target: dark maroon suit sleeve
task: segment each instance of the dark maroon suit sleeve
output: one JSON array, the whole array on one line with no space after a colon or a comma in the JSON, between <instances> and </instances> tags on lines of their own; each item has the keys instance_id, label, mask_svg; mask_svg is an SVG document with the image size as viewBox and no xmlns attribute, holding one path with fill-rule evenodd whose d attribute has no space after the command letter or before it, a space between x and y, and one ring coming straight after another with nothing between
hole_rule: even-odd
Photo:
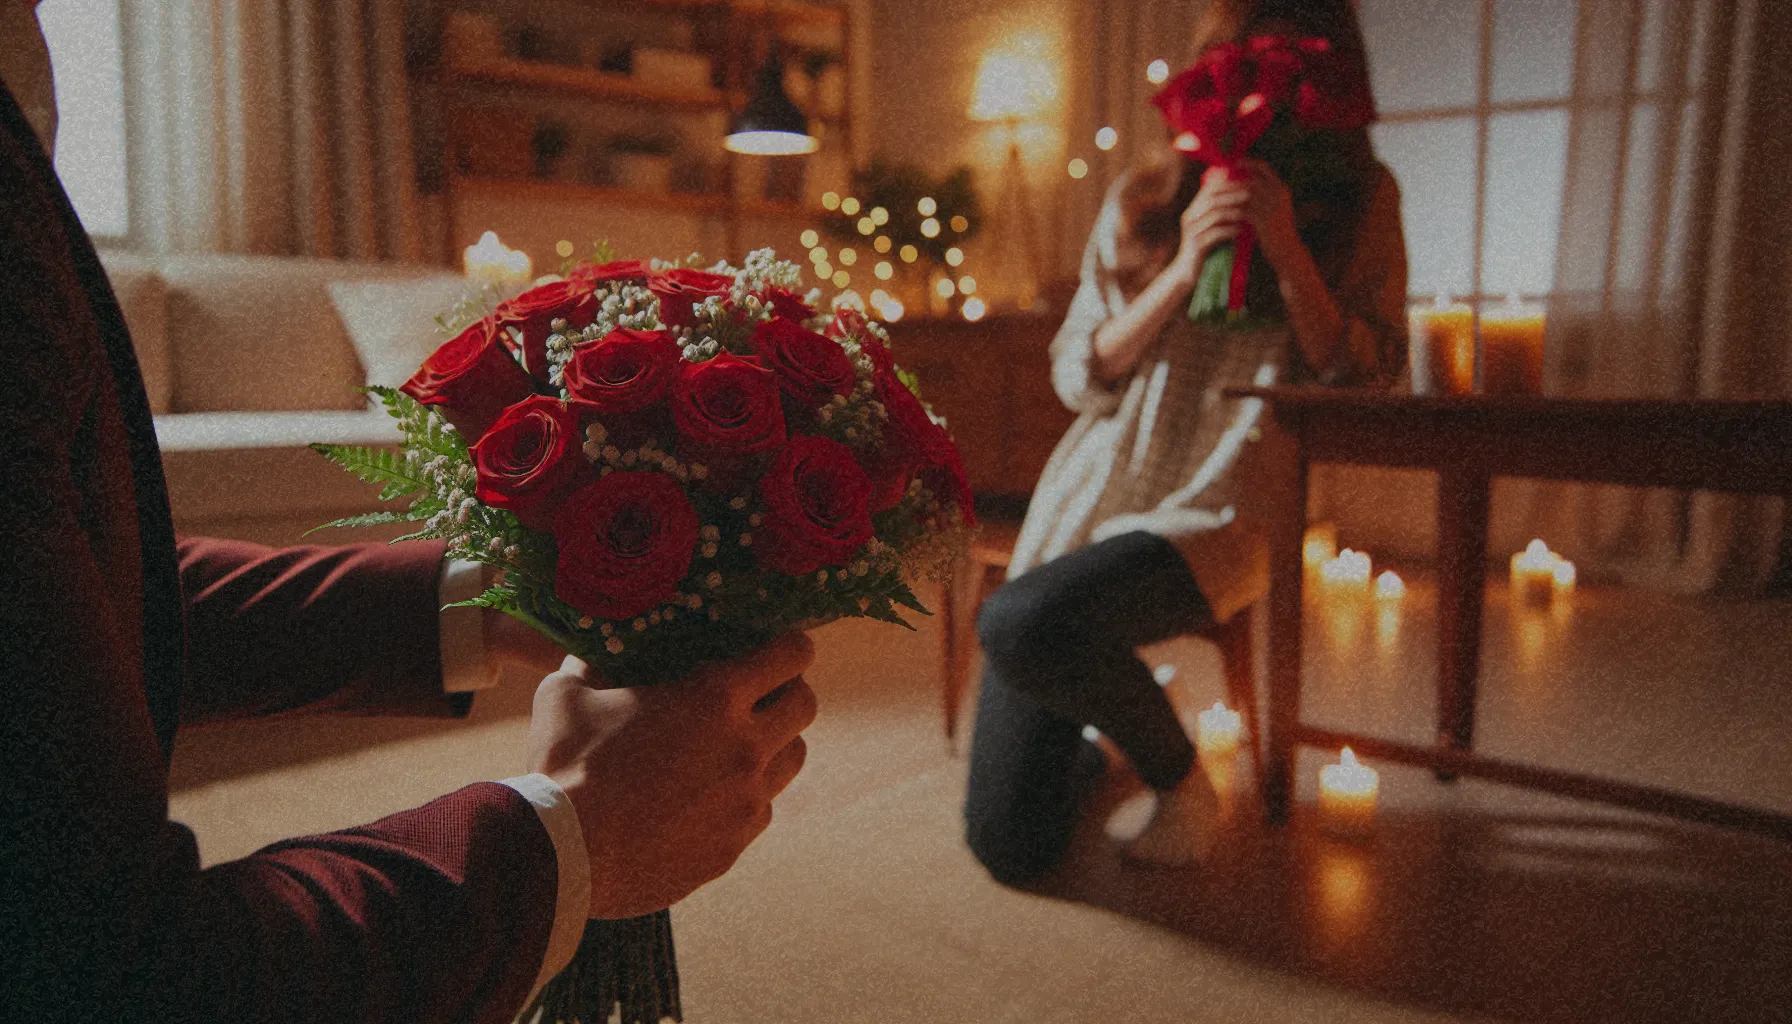
<instances>
[{"instance_id":1,"label":"dark maroon suit sleeve","mask_svg":"<svg viewBox=\"0 0 1792 1024\"><path fill-rule=\"evenodd\" d=\"M361 829L278 844L251 857L201 870L192 833L168 818L166 760L151 710L145 651L164 618L145 614L145 537L140 531L138 503L164 501L158 485L133 476L130 424L92 295L72 261L74 221L9 97L0 89L0 563L0 972L0 1021L406 1022L505 1021L518 1010L540 965L554 913L557 878L552 843L531 806L506 786L479 784ZM316 663L282 680L279 701L327 700ZM235 663L219 654L221 668L197 692L222 692ZM251 686L212 706L239 708L243 694L269 700L269 689ZM351 666L365 675L374 655L363 649Z\"/></svg>"},{"instance_id":2,"label":"dark maroon suit sleeve","mask_svg":"<svg viewBox=\"0 0 1792 1024\"><path fill-rule=\"evenodd\" d=\"M184 537L179 546L182 586L186 599L187 671L181 701L181 722L187 724L301 711L343 711L395 715L464 715L473 695L443 693L439 645L439 581L444 545L436 541L274 549L236 541Z\"/></svg>"}]
</instances>

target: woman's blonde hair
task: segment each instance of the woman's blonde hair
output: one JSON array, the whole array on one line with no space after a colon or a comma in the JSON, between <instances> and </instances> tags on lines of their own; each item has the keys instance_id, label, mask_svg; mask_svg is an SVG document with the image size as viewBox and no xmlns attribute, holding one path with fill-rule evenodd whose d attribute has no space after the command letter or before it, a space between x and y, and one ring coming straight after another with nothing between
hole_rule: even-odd
<instances>
[{"instance_id":1,"label":"woman's blonde hair","mask_svg":"<svg viewBox=\"0 0 1792 1024\"><path fill-rule=\"evenodd\" d=\"M1168 131L1164 142L1133 170L1120 195L1123 224L1120 240L1120 266L1123 286L1130 293L1143 286L1168 257L1180 239L1180 216L1199 190L1204 165L1191 160L1170 146ZM1191 32L1190 59L1197 59L1215 45L1238 40L1265 29L1327 39L1343 60L1361 75L1360 88L1369 91L1366 48L1351 0L1209 0ZM1366 128L1344 133L1339 140L1348 177L1320 197L1296 195L1297 207L1305 207L1314 215L1304 218L1301 234L1330 284L1335 285L1350 257L1356 228L1370 199L1378 166ZM1272 308L1280 303L1270 274L1252 274L1253 308Z\"/></svg>"}]
</instances>

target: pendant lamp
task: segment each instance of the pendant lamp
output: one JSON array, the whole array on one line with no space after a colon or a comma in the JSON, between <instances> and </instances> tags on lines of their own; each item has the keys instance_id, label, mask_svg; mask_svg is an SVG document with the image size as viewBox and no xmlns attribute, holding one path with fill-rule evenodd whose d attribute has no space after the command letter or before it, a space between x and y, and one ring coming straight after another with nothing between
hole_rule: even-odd
<instances>
[{"instance_id":1,"label":"pendant lamp","mask_svg":"<svg viewBox=\"0 0 1792 1024\"><path fill-rule=\"evenodd\" d=\"M786 94L783 84L783 62L775 47L756 74L754 89L746 106L734 119L724 142L725 149L739 153L757 155L794 155L812 153L820 148L820 140L809 133L807 118Z\"/></svg>"}]
</instances>

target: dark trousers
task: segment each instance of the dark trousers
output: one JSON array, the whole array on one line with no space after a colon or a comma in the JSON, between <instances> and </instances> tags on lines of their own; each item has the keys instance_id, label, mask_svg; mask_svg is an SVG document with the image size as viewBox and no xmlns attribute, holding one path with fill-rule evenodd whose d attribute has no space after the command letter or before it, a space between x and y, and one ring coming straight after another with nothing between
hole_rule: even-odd
<instances>
[{"instance_id":1,"label":"dark trousers","mask_svg":"<svg viewBox=\"0 0 1792 1024\"><path fill-rule=\"evenodd\" d=\"M967 840L974 854L998 880L1013 884L1032 878L1058 863L1070 842L1085 784L1103 771L1102 752L1081 737L1083 726L1093 725L1119 745L1146 784L1159 789L1175 788L1195 765L1195 753L1173 708L1135 648L1203 628L1212 616L1184 560L1171 544L1157 535L1137 531L1093 544L1032 569L991 594L979 616L978 631L986 658L972 748L966 807Z\"/></svg>"}]
</instances>

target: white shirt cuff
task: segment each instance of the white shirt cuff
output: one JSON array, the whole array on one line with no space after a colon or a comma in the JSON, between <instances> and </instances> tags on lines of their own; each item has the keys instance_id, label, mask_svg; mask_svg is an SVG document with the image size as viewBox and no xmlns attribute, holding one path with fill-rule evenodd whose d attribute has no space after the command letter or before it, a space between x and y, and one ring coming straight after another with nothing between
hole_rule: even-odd
<instances>
[{"instance_id":1,"label":"white shirt cuff","mask_svg":"<svg viewBox=\"0 0 1792 1024\"><path fill-rule=\"evenodd\" d=\"M533 807L552 841L558 866L558 878L555 914L541 969L523 1006L529 1005L539 990L569 964L579 948L590 907L590 866L577 811L561 788L546 775L530 774L500 781L524 797Z\"/></svg>"},{"instance_id":2,"label":"white shirt cuff","mask_svg":"<svg viewBox=\"0 0 1792 1024\"><path fill-rule=\"evenodd\" d=\"M450 693L469 692L488 688L496 684L500 675L487 659L483 634L484 609L475 607L449 608L445 606L479 597L484 592L483 568L479 563L461 560L444 561L439 586L439 635L439 646L444 691Z\"/></svg>"}]
</instances>

